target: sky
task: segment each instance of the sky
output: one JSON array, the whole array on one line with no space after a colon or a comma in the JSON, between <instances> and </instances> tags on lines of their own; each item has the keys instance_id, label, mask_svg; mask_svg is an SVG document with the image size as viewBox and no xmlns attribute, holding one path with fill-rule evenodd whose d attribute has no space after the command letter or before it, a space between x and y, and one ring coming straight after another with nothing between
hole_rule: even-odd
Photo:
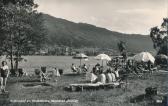
<instances>
[{"instance_id":1,"label":"sky","mask_svg":"<svg viewBox=\"0 0 168 106\"><path fill-rule=\"evenodd\" d=\"M96 26L106 28L113 31L116 31L124 33L135 34L149 34L150 32L150 28L156 26L160 26L161 22L162 22L163 18L168 17L168 0L35 0L35 1L39 6L37 10L53 16L58 18L62 18L71 21L78 23L80 22L85 23L96 25Z\"/></svg>"}]
</instances>

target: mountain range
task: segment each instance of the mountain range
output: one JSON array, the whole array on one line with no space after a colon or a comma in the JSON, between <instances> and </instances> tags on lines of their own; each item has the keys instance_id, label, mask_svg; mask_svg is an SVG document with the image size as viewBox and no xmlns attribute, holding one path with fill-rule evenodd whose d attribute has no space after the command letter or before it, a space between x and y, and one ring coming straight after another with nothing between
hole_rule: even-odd
<instances>
[{"instance_id":1,"label":"mountain range","mask_svg":"<svg viewBox=\"0 0 168 106\"><path fill-rule=\"evenodd\" d=\"M117 44L119 41L123 41L126 42L126 46L128 51L134 52L147 51L152 51L153 49L153 44L149 35L131 34L127 34L109 30L104 28L98 27L90 24L84 23L77 23L73 22L63 19L54 17L47 14L43 14L42 16L44 20L44 25L47 30L47 36L48 40L47 45L50 46L57 45L61 46L60 45L78 48L88 47L89 48L108 48L112 49L117 50Z\"/></svg>"}]
</instances>

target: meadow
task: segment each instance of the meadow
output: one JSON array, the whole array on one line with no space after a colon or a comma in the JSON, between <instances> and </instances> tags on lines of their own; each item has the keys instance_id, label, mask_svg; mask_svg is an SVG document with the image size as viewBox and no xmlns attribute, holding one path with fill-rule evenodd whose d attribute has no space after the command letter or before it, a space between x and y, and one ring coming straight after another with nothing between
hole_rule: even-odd
<instances>
[{"instance_id":1,"label":"meadow","mask_svg":"<svg viewBox=\"0 0 168 106\"><path fill-rule=\"evenodd\" d=\"M81 74L82 75L65 75L70 72L71 72L70 67L72 63L79 65L79 60L75 60L70 57L66 57L46 56L26 56L27 62L22 62L19 66L23 68L30 72L35 68L40 68L40 66L44 66L51 67L47 69L49 70L53 67L57 67L62 68L65 70L65 74L60 77L56 78L57 80L58 81L51 80L46 82L50 84L50 86L25 87L24 84L39 83L37 82L31 82L23 81L24 77L15 78L13 77L9 78L7 85L7 89L10 93L10 97L9 95L10 100L76 100L79 102L65 103L12 103L8 105L11 106L64 106L163 106L160 104L161 105L156 105L147 101L138 101L134 103L130 103L131 99L137 97L137 96L145 94L145 88L152 86L157 87L159 93L167 93L168 91L168 79L167 81L168 75L165 71L165 73L161 72L155 72L152 74L147 74L147 76L142 78L136 77L138 76L133 76L128 78L128 84L127 89L119 88L109 89L89 90L85 90L82 92L71 92L66 90L65 87L66 87L70 84L75 83L80 83L85 81L85 75ZM83 63L90 64L90 67L94 65L98 62L101 62L93 59L95 58L91 57L90 57L88 61L82 61ZM29 80L33 80L33 77L32 79Z\"/></svg>"}]
</instances>

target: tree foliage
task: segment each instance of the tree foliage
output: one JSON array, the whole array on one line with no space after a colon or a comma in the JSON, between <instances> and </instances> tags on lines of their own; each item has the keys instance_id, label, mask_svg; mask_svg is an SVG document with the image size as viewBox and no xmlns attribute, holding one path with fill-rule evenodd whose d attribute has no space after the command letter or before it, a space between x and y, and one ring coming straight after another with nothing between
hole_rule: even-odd
<instances>
[{"instance_id":1,"label":"tree foliage","mask_svg":"<svg viewBox=\"0 0 168 106\"><path fill-rule=\"evenodd\" d=\"M10 59L11 63L11 67L12 69L14 68L13 63L14 60L15 62L15 68L17 71L18 67L18 63L21 59L21 57L22 55L27 53L30 51L35 51L41 47L41 45L45 42L43 42L45 39L45 31L43 25L43 21L41 17L41 14L36 11L37 6L38 5L34 4L33 0L1 0L0 3L0 34L1 48L2 53L5 53Z\"/></svg>"},{"instance_id":2,"label":"tree foliage","mask_svg":"<svg viewBox=\"0 0 168 106\"><path fill-rule=\"evenodd\" d=\"M117 46L118 44L118 48L121 54L126 61L127 56L126 49L126 43L123 41L119 41L121 42L118 42Z\"/></svg>"},{"instance_id":3,"label":"tree foliage","mask_svg":"<svg viewBox=\"0 0 168 106\"><path fill-rule=\"evenodd\" d=\"M122 41L121 41L119 42L118 43L118 48L120 52L124 52L122 51L126 50L126 43Z\"/></svg>"},{"instance_id":4,"label":"tree foliage","mask_svg":"<svg viewBox=\"0 0 168 106\"><path fill-rule=\"evenodd\" d=\"M159 56L159 54L161 54L168 55L168 45L167 47L168 41L168 18L164 18L160 28L158 26L151 28L150 36L153 42L154 48L155 49L157 50Z\"/></svg>"}]
</instances>

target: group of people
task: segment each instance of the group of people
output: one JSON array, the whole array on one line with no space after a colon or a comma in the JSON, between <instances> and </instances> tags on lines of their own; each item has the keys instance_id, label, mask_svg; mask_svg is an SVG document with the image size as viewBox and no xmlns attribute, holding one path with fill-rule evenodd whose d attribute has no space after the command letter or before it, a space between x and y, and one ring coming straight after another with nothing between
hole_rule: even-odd
<instances>
[{"instance_id":1,"label":"group of people","mask_svg":"<svg viewBox=\"0 0 168 106\"><path fill-rule=\"evenodd\" d=\"M133 73L137 74L142 73L148 71L148 72L152 72L152 63L150 61L146 62L139 62L128 60L126 64L126 71L129 73Z\"/></svg>"},{"instance_id":2,"label":"group of people","mask_svg":"<svg viewBox=\"0 0 168 106\"><path fill-rule=\"evenodd\" d=\"M99 82L104 83L109 83L114 82L118 80L120 76L119 75L119 71L117 67L113 68L109 66L105 69L102 65L101 67L99 63L95 65L92 70L90 74L90 79L91 83L95 83Z\"/></svg>"},{"instance_id":3,"label":"group of people","mask_svg":"<svg viewBox=\"0 0 168 106\"><path fill-rule=\"evenodd\" d=\"M73 63L72 62L71 70L74 72L80 73L82 71L83 72L87 72L88 70L88 66L87 68L86 64L82 64L84 65L78 67Z\"/></svg>"},{"instance_id":4,"label":"group of people","mask_svg":"<svg viewBox=\"0 0 168 106\"><path fill-rule=\"evenodd\" d=\"M61 73L60 73L58 68L53 68L53 69L50 74L53 80L56 81L55 77L60 77ZM42 70L41 68L40 76L40 80L41 82L45 82L47 79L49 75L49 74L46 73L46 70Z\"/></svg>"}]
</instances>

